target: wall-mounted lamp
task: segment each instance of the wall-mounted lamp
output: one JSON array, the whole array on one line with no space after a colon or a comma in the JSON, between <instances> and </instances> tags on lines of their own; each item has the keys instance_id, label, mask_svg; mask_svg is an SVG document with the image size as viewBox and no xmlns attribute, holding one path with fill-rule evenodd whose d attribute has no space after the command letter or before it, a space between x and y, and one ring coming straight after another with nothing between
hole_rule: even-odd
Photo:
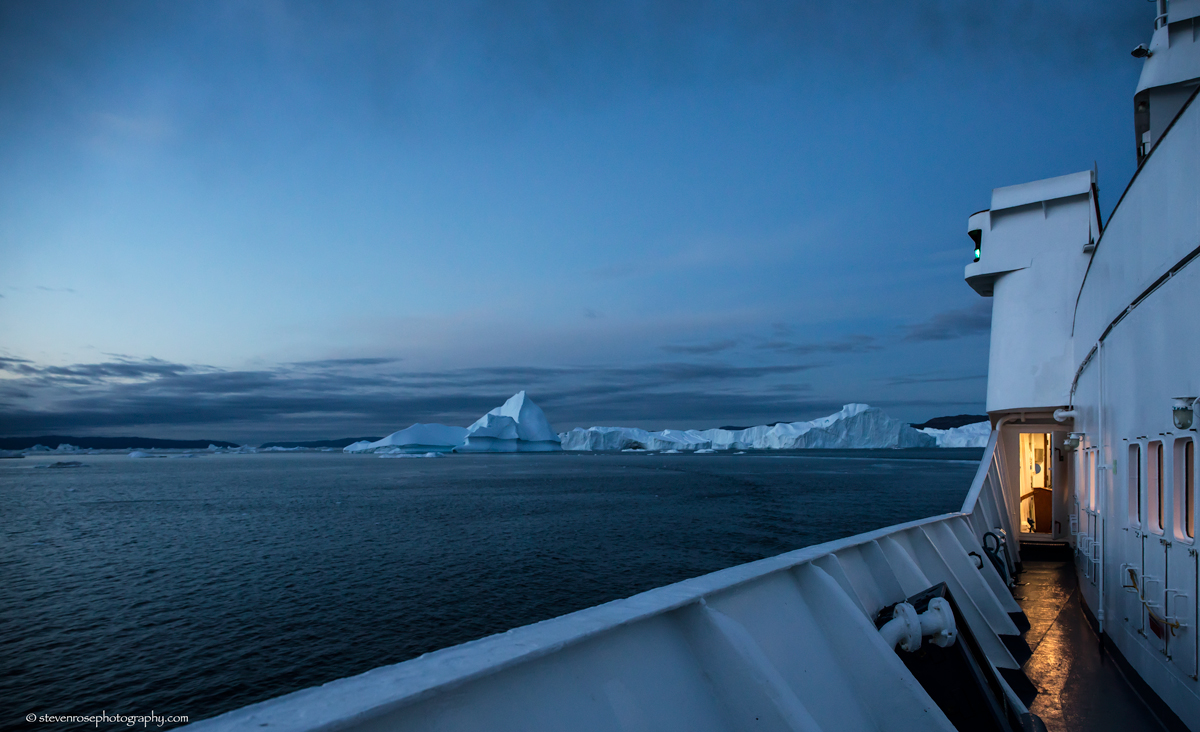
<instances>
[{"instance_id":1,"label":"wall-mounted lamp","mask_svg":"<svg viewBox=\"0 0 1200 732\"><path fill-rule=\"evenodd\" d=\"M1131 55L1136 58L1143 59L1147 58L1153 54L1145 44L1140 44L1132 50Z\"/></svg>"},{"instance_id":2,"label":"wall-mounted lamp","mask_svg":"<svg viewBox=\"0 0 1200 732\"><path fill-rule=\"evenodd\" d=\"M1194 406L1198 397L1177 397L1173 399L1173 421L1176 428L1183 430L1187 430L1191 428L1194 420Z\"/></svg>"},{"instance_id":3,"label":"wall-mounted lamp","mask_svg":"<svg viewBox=\"0 0 1200 732\"><path fill-rule=\"evenodd\" d=\"M1081 440L1085 433L1077 432L1070 432L1064 442L1064 446L1068 448L1076 448L1081 444Z\"/></svg>"}]
</instances>

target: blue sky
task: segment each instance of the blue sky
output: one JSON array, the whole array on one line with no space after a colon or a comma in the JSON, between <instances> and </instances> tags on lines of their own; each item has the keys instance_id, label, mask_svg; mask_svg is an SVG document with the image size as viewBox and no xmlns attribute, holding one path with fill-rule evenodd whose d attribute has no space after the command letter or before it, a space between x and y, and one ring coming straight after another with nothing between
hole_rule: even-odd
<instances>
[{"instance_id":1,"label":"blue sky","mask_svg":"<svg viewBox=\"0 0 1200 732\"><path fill-rule=\"evenodd\" d=\"M909 421L983 409L990 305L961 281L970 252L965 218L988 205L991 188L1098 167L1105 215L1134 171L1131 101L1140 65L1128 51L1149 37L1154 7L1138 0L892 3L646 2L251 3L247 2L0 2L0 434L112 434L252 440L382 434L419 420L463 424L525 388L559 429L592 424L697 427L813 418L862 400Z\"/></svg>"}]
</instances>

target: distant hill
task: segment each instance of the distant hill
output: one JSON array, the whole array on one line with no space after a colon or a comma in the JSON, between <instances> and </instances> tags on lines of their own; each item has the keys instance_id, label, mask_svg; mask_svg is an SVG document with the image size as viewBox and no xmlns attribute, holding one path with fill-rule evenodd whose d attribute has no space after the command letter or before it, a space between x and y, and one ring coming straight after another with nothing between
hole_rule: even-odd
<instances>
[{"instance_id":1,"label":"distant hill","mask_svg":"<svg viewBox=\"0 0 1200 732\"><path fill-rule=\"evenodd\" d=\"M976 423L988 421L989 417L986 415L967 415L944 416L931 419L924 423L910 425L915 429L933 428L936 429L950 429Z\"/></svg>"},{"instance_id":2,"label":"distant hill","mask_svg":"<svg viewBox=\"0 0 1200 732\"><path fill-rule=\"evenodd\" d=\"M262 444L261 448L277 447L292 448L296 447L307 448L323 448L327 447L338 448L342 448L359 441L364 441L375 442L382 438L376 437L352 437L332 440L312 441L292 441L270 442Z\"/></svg>"},{"instance_id":3,"label":"distant hill","mask_svg":"<svg viewBox=\"0 0 1200 732\"><path fill-rule=\"evenodd\" d=\"M206 449L210 444L220 447L238 447L238 444L216 440L173 440L136 437L82 437L52 435L48 436L0 438L0 449L11 450L27 449L37 445L55 448L62 444L69 444L80 448L95 449L156 448L167 449Z\"/></svg>"}]
</instances>

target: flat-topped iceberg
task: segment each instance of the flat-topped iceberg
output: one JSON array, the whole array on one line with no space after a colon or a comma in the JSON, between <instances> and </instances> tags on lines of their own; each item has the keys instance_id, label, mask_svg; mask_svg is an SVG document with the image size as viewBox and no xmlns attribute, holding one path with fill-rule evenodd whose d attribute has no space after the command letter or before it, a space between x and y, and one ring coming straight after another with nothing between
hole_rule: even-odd
<instances>
[{"instance_id":1,"label":"flat-topped iceberg","mask_svg":"<svg viewBox=\"0 0 1200 732\"><path fill-rule=\"evenodd\" d=\"M991 434L991 425L989 420L949 429L924 428L919 431L935 438L938 447L948 448L959 447L986 447Z\"/></svg>"},{"instance_id":2,"label":"flat-topped iceberg","mask_svg":"<svg viewBox=\"0 0 1200 732\"><path fill-rule=\"evenodd\" d=\"M561 435L562 449L588 451L633 449L691 451L741 449L876 448L935 447L938 443L936 437L914 429L907 424L891 418L881 410L864 404L847 404L838 413L807 422L781 423L771 426L762 425L741 430L721 429L649 432L635 428L607 427L577 428Z\"/></svg>"},{"instance_id":3,"label":"flat-topped iceberg","mask_svg":"<svg viewBox=\"0 0 1200 732\"><path fill-rule=\"evenodd\" d=\"M375 442L360 441L343 448L343 452L350 453L410 453L449 452L464 442L467 432L467 428L456 426L450 426L434 423L429 424L417 423L395 432Z\"/></svg>"}]
</instances>

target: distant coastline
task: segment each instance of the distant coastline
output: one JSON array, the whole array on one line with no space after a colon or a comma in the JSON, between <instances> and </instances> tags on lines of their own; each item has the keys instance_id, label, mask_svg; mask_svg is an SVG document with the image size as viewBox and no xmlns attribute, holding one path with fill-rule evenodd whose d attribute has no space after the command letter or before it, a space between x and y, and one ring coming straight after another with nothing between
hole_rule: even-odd
<instances>
[{"instance_id":1,"label":"distant coastline","mask_svg":"<svg viewBox=\"0 0 1200 732\"><path fill-rule=\"evenodd\" d=\"M205 449L210 445L227 448L237 448L239 444L217 440L177 440L134 437L84 437L52 435L30 437L12 437L0 438L0 450L26 450L39 445L56 450L61 445L70 445L82 449L93 449L116 450L140 448L149 449Z\"/></svg>"},{"instance_id":2,"label":"distant coastline","mask_svg":"<svg viewBox=\"0 0 1200 732\"><path fill-rule=\"evenodd\" d=\"M38 445L54 450L61 445L68 445L79 449L108 450L140 449L191 450L205 450L211 445L220 448L240 448L243 444L211 439L178 440L140 437L88 437L61 435L43 435L30 437L0 437L0 449L9 451L28 450ZM359 442L377 442L381 437L365 436L318 440L285 440L266 442L256 446L260 449L275 448L301 449L344 448ZM956 415L935 418L921 424L910 425L914 430L928 429L947 430L978 422L987 421L987 415ZM725 430L747 429L740 427L721 427ZM784 422L773 422L764 426L773 427Z\"/></svg>"}]
</instances>

